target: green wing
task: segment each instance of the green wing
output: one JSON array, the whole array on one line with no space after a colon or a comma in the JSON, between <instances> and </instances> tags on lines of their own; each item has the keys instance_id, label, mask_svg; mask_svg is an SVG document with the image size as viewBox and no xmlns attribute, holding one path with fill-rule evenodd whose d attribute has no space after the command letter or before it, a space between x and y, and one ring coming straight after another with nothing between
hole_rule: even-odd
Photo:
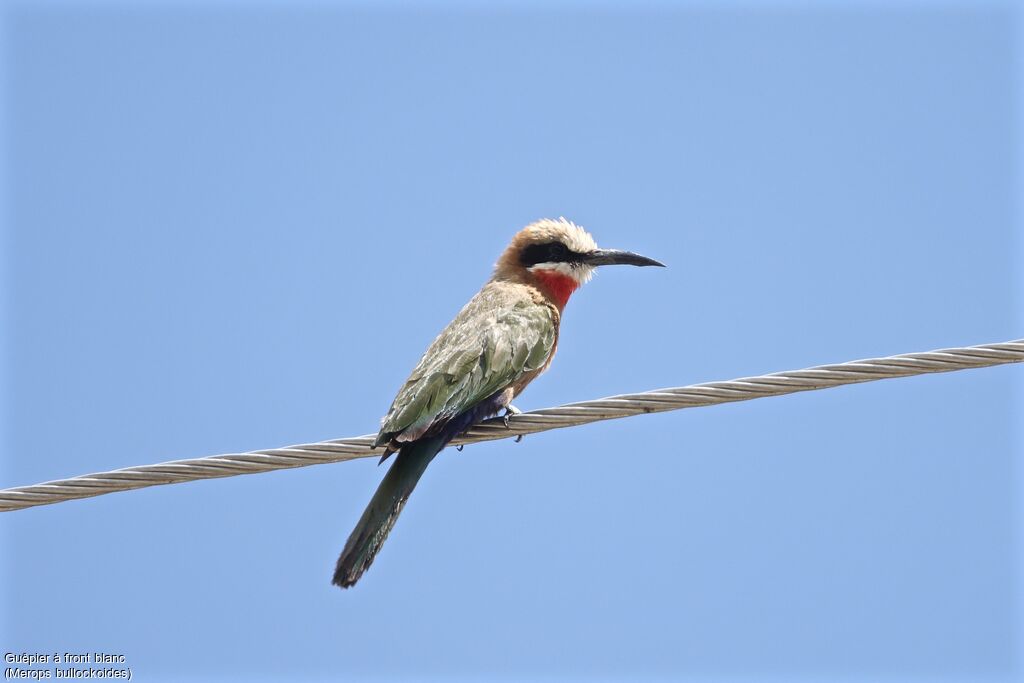
<instances>
[{"instance_id":1,"label":"green wing","mask_svg":"<svg viewBox=\"0 0 1024 683\"><path fill-rule=\"evenodd\" d=\"M513 383L524 374L542 368L552 352L556 338L556 313L552 307L538 304L509 286L491 283L474 297L430 346L399 392L382 424L378 445L397 437L404 441L418 438L433 425L445 422Z\"/></svg>"}]
</instances>

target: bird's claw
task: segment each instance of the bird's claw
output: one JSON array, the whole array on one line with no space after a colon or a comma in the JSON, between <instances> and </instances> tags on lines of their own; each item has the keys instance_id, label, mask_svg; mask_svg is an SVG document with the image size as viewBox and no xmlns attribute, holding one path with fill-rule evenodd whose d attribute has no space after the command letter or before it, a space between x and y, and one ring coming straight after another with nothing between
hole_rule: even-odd
<instances>
[{"instance_id":1,"label":"bird's claw","mask_svg":"<svg viewBox=\"0 0 1024 683\"><path fill-rule=\"evenodd\" d=\"M459 444L455 447L458 452L462 452L464 448L465 444Z\"/></svg>"},{"instance_id":2,"label":"bird's claw","mask_svg":"<svg viewBox=\"0 0 1024 683\"><path fill-rule=\"evenodd\" d=\"M503 421L506 429L510 429L510 417L512 416L521 414L523 411L511 404L509 404L505 409L503 417ZM522 439L524 435L520 434L515 437L515 443L519 443Z\"/></svg>"},{"instance_id":3,"label":"bird's claw","mask_svg":"<svg viewBox=\"0 0 1024 683\"><path fill-rule=\"evenodd\" d=\"M505 408L505 411L503 417L503 422L506 429L510 428L510 417L512 416L521 414L523 411L510 404Z\"/></svg>"}]
</instances>

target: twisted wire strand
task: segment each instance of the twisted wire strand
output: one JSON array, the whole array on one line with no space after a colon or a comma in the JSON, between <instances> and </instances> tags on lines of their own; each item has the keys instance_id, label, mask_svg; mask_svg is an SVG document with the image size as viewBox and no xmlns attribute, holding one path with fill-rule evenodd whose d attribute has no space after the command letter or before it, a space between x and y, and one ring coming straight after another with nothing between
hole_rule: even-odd
<instances>
[{"instance_id":1,"label":"twisted wire strand","mask_svg":"<svg viewBox=\"0 0 1024 683\"><path fill-rule=\"evenodd\" d=\"M862 360L757 376L621 395L532 411L510 416L507 428L502 417L481 423L453 441L451 445L475 443L637 415L760 398L885 379L1024 362L1024 338L1013 341ZM163 462L0 490L0 512L10 511L145 487L336 462L380 455L384 449L371 447L376 435L365 435L286 447Z\"/></svg>"}]
</instances>

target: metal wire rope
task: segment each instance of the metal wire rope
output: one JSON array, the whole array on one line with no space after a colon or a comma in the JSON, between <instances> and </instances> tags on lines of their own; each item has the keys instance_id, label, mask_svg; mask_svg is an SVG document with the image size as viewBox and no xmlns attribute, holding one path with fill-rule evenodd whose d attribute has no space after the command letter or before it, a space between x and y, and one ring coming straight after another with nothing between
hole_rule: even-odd
<instances>
[{"instance_id":1,"label":"metal wire rope","mask_svg":"<svg viewBox=\"0 0 1024 683\"><path fill-rule=\"evenodd\" d=\"M475 443L642 414L747 400L892 378L976 368L1024 361L1024 339L1006 342L876 358L757 376L628 394L526 412L510 417L507 426L502 418L487 420L453 441L452 445ZM376 456L383 451L372 447L374 434L285 447L164 462L138 466L0 490L0 512L4 512L145 487L262 472Z\"/></svg>"}]
</instances>

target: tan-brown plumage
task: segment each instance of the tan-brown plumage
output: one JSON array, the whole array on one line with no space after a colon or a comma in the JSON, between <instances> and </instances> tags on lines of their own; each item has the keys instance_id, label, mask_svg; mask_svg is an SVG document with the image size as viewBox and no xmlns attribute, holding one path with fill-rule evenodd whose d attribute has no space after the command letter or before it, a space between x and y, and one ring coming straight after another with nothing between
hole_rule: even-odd
<instances>
[{"instance_id":1,"label":"tan-brown plumage","mask_svg":"<svg viewBox=\"0 0 1024 683\"><path fill-rule=\"evenodd\" d=\"M399 453L350 537L338 561L332 582L345 588L354 584L370 565L427 465L452 438L480 421L510 408L512 400L534 379L548 368L556 351L562 311L572 292L591 277L594 267L607 264L662 265L652 260L627 252L600 250L587 232L565 219L544 219L519 230L496 264L492 277L430 345L398 393L383 422L375 445L387 447L382 463L392 451Z\"/></svg>"}]
</instances>

